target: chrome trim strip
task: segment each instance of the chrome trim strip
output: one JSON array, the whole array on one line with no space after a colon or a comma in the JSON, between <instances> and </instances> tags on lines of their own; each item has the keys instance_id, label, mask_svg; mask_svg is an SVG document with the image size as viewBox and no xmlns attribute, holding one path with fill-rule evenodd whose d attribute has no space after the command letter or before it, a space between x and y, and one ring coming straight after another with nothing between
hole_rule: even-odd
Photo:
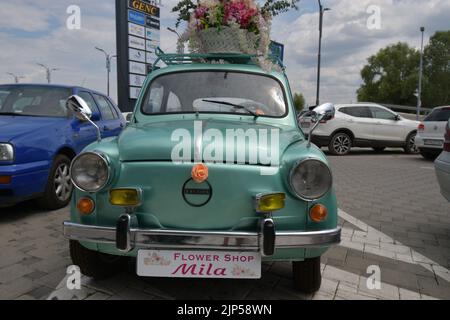
<instances>
[{"instance_id":1,"label":"chrome trim strip","mask_svg":"<svg viewBox=\"0 0 450 320\"><path fill-rule=\"evenodd\" d=\"M143 229L131 229L131 247L135 248L174 249L194 249L217 250L240 251L260 251L260 242L261 234L254 232L236 232L194 231L161 230L151 229L145 230ZM299 248L318 247L339 244L341 237L341 228L331 230L307 232L288 232L278 231L276 234L276 248L280 249ZM71 240L115 245L116 241L116 228L108 227L101 227L84 225L68 222L64 222L63 231L65 237Z\"/></svg>"}]
</instances>

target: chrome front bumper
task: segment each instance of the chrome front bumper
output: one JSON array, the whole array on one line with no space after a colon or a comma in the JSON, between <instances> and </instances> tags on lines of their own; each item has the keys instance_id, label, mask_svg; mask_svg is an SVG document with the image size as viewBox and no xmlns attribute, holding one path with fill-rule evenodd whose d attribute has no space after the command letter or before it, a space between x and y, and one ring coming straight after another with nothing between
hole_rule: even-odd
<instances>
[{"instance_id":1,"label":"chrome front bumper","mask_svg":"<svg viewBox=\"0 0 450 320\"><path fill-rule=\"evenodd\" d=\"M261 251L263 240L263 234L255 232L225 232L203 231L184 231L149 229L136 229L130 228L127 233L128 243L128 248L120 251L128 252L135 248L140 249L178 249L244 251L255 252ZM280 249L305 248L316 247L324 247L340 243L341 235L341 228L321 231L305 232L294 232L279 231L275 233L275 248ZM115 245L117 240L117 229L109 227L101 227L84 225L68 222L64 222L64 236L69 239L84 242L91 242L101 244L110 244Z\"/></svg>"}]
</instances>

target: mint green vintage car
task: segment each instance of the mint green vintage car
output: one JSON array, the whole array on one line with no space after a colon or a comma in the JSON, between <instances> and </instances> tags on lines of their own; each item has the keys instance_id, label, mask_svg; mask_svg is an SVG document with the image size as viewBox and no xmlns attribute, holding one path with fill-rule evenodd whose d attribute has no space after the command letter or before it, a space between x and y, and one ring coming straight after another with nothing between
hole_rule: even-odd
<instances>
[{"instance_id":1,"label":"mint green vintage car","mask_svg":"<svg viewBox=\"0 0 450 320\"><path fill-rule=\"evenodd\" d=\"M192 54L188 55L166 54L158 51L159 60L165 63L166 67L154 69L146 79L129 125L119 137L104 139L87 147L71 164L71 179L76 188L71 204L71 221L64 222L64 234L70 241L70 250L73 263L79 266L83 274L96 278L105 278L121 270L125 263L136 262L137 275L147 277L246 279L260 279L263 262L292 262L294 287L303 292L316 292L321 286L320 258L331 246L340 243L341 231L338 226L337 205L329 163L320 149L310 143L299 128L289 83L281 64L269 72L262 69L252 56L227 54ZM91 113L87 104L80 97L72 96L66 104L80 119L90 122ZM333 116L333 105L325 105L311 114L317 125Z\"/></svg>"}]
</instances>

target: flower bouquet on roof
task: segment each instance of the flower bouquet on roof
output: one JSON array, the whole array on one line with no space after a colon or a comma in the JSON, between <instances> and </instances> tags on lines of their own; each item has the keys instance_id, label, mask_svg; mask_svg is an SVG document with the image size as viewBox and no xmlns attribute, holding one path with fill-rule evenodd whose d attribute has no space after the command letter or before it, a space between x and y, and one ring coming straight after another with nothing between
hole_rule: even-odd
<instances>
[{"instance_id":1,"label":"flower bouquet on roof","mask_svg":"<svg viewBox=\"0 0 450 320\"><path fill-rule=\"evenodd\" d=\"M263 43L269 40L270 29L269 18L262 15L254 0L200 0L197 7L192 13L189 22L188 27L183 40L188 40L191 51L202 53L233 53L258 54L258 49L262 49L270 43Z\"/></svg>"},{"instance_id":2,"label":"flower bouquet on roof","mask_svg":"<svg viewBox=\"0 0 450 320\"><path fill-rule=\"evenodd\" d=\"M195 3L190 0L183 0L172 10L179 13L177 27L182 20L187 21L187 29L180 38L181 43L188 42L189 48L192 53L225 53L248 54L264 57L268 56L270 41L270 29L272 16L280 12L286 11L290 8L296 8L295 4L300 0L268 0L261 8L255 0L199 0Z\"/></svg>"}]
</instances>

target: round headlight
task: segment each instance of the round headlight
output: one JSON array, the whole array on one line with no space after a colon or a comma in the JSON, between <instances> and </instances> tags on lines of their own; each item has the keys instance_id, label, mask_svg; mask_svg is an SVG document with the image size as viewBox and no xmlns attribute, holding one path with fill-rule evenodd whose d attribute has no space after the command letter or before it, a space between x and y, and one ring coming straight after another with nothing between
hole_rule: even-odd
<instances>
[{"instance_id":1,"label":"round headlight","mask_svg":"<svg viewBox=\"0 0 450 320\"><path fill-rule=\"evenodd\" d=\"M73 161L71 169L71 180L76 187L82 191L89 192L98 192L108 183L109 177L109 167L107 159L102 155L95 153L84 153L79 156Z\"/></svg>"},{"instance_id":2,"label":"round headlight","mask_svg":"<svg viewBox=\"0 0 450 320\"><path fill-rule=\"evenodd\" d=\"M296 164L291 173L290 180L291 186L296 195L303 200L316 200L322 198L332 187L332 175L328 166L320 160L312 159L307 159Z\"/></svg>"}]
</instances>

